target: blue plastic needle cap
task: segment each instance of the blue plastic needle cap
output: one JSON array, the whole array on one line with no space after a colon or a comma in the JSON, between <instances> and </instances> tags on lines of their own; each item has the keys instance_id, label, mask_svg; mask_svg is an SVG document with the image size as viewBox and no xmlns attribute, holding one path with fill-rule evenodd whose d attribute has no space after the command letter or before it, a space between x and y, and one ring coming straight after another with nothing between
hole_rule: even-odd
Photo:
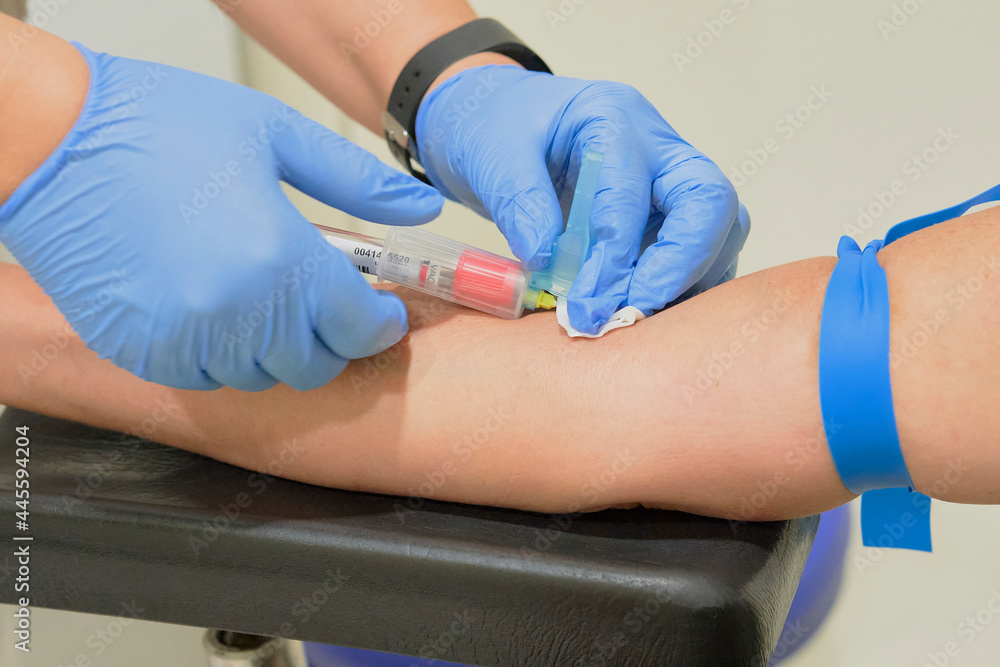
<instances>
[{"instance_id":1,"label":"blue plastic needle cap","mask_svg":"<svg viewBox=\"0 0 1000 667\"><path fill-rule=\"evenodd\" d=\"M569 216L565 231L556 238L553 246L550 264L546 269L532 273L531 287L548 291L557 296L565 297L591 249L592 239L590 217L597 189L598 180L604 157L602 153L590 151L583 156Z\"/></svg>"}]
</instances>

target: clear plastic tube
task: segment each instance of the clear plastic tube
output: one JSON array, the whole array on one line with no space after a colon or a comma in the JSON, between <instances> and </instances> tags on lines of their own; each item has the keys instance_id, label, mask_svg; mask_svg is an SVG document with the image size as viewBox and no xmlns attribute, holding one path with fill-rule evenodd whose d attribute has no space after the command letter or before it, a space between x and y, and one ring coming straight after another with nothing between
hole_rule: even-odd
<instances>
[{"instance_id":1,"label":"clear plastic tube","mask_svg":"<svg viewBox=\"0 0 1000 667\"><path fill-rule=\"evenodd\" d=\"M384 241L377 238L357 233L344 231L326 227L320 227L324 232L324 238L346 255L361 273L368 275L377 276L378 261L381 257Z\"/></svg>"},{"instance_id":2,"label":"clear plastic tube","mask_svg":"<svg viewBox=\"0 0 1000 667\"><path fill-rule=\"evenodd\" d=\"M565 229L554 241L549 267L533 273L531 283L534 288L547 291L559 297L566 297L592 246L593 238L590 219L604 157L603 153L589 150L582 158L572 203Z\"/></svg>"},{"instance_id":3,"label":"clear plastic tube","mask_svg":"<svg viewBox=\"0 0 1000 667\"><path fill-rule=\"evenodd\" d=\"M531 276L518 262L416 228L396 227L391 230L385 241L377 275L379 279L400 284L507 319L515 319L521 316Z\"/></svg>"},{"instance_id":4,"label":"clear plastic tube","mask_svg":"<svg viewBox=\"0 0 1000 667\"><path fill-rule=\"evenodd\" d=\"M531 273L518 262L414 227L392 227L385 240L317 225L326 231L325 239L345 253L360 272L376 276L378 280L400 284L431 295L507 319L518 319L525 309L550 309L556 307L556 296L565 297L593 244L590 217L604 155L590 150L582 158L570 213L565 230L555 239L549 268Z\"/></svg>"},{"instance_id":5,"label":"clear plastic tube","mask_svg":"<svg viewBox=\"0 0 1000 667\"><path fill-rule=\"evenodd\" d=\"M348 256L360 272L376 276L378 280L395 283L505 319L518 319L525 309L552 308L556 304L552 295L530 286L531 274L518 262L418 228L393 227L384 241L368 236L326 228L325 239Z\"/></svg>"}]
</instances>

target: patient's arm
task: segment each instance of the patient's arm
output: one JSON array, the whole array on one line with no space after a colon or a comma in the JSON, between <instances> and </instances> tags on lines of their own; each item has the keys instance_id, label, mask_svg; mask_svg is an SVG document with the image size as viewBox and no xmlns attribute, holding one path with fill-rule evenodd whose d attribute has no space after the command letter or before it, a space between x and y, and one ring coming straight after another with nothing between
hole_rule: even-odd
<instances>
[{"instance_id":1,"label":"patient's arm","mask_svg":"<svg viewBox=\"0 0 1000 667\"><path fill-rule=\"evenodd\" d=\"M601 340L571 340L543 313L510 323L405 292L413 330L404 342L375 359L354 362L330 385L304 394L282 386L256 395L225 389L202 394L150 385L98 358L74 338L53 356L66 325L57 311L19 268L0 266L0 402L149 437L232 463L322 485L556 512L640 503L741 519L798 516L830 508L853 497L840 483L823 436L817 385L817 339L824 291L835 260L827 257L787 264L733 281ZM892 305L892 345L902 360L893 369L894 401L903 450L917 488L933 496L963 502L1000 502L1000 343L997 336L1000 323L1000 211L1000 207L914 234L889 246L878 255L888 274ZM936 319L942 322L931 336L919 333ZM21 379L34 360L40 370Z\"/></svg>"}]
</instances>

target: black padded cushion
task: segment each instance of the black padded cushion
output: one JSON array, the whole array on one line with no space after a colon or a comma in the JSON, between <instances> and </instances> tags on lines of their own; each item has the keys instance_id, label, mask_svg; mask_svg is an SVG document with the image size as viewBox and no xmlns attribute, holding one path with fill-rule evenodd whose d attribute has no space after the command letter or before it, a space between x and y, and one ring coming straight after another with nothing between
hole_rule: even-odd
<instances>
[{"instance_id":1,"label":"black padded cushion","mask_svg":"<svg viewBox=\"0 0 1000 667\"><path fill-rule=\"evenodd\" d=\"M124 603L133 604L143 619L300 639L487 666L614 665L764 665L777 640L816 530L818 518L742 525L674 512L636 510L556 517L515 511L333 490L262 475L152 442L10 408L0 419L0 514L6 527L13 522L14 427L31 427L32 605L99 614L122 614ZM9 581L0 587L0 602L11 603L15 594Z\"/></svg>"}]
</instances>

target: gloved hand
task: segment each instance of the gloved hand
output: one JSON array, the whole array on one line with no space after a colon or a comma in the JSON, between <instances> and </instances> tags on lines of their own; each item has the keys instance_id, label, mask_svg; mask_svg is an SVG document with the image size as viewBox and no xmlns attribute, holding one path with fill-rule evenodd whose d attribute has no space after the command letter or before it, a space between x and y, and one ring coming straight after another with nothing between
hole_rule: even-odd
<instances>
[{"instance_id":1,"label":"gloved hand","mask_svg":"<svg viewBox=\"0 0 1000 667\"><path fill-rule=\"evenodd\" d=\"M493 65L463 70L430 92L420 104L416 125L419 159L432 182L449 198L463 203L496 222L515 256L533 271L547 266L554 237L563 231L582 154L591 149L606 154L592 213L596 244L569 292L568 314L575 329L592 334L621 306L634 305L647 315L673 301L702 291L734 276L737 258L749 231L749 217L739 204L733 187L716 165L678 136L647 100L631 86L610 82L580 80L527 71L515 65Z\"/></svg>"},{"instance_id":2,"label":"gloved hand","mask_svg":"<svg viewBox=\"0 0 1000 667\"><path fill-rule=\"evenodd\" d=\"M91 349L141 378L177 388L207 390L226 385L248 391L264 390L281 381L301 391L327 384L352 359L375 354L400 340L407 331L406 310L398 297L372 289L344 256L301 216L282 191L279 180L347 213L380 223L419 224L436 217L444 201L439 194L269 96L241 86L176 68L94 53L78 45L90 68L90 86L85 105L69 136L0 208L0 237Z\"/></svg>"}]
</instances>

